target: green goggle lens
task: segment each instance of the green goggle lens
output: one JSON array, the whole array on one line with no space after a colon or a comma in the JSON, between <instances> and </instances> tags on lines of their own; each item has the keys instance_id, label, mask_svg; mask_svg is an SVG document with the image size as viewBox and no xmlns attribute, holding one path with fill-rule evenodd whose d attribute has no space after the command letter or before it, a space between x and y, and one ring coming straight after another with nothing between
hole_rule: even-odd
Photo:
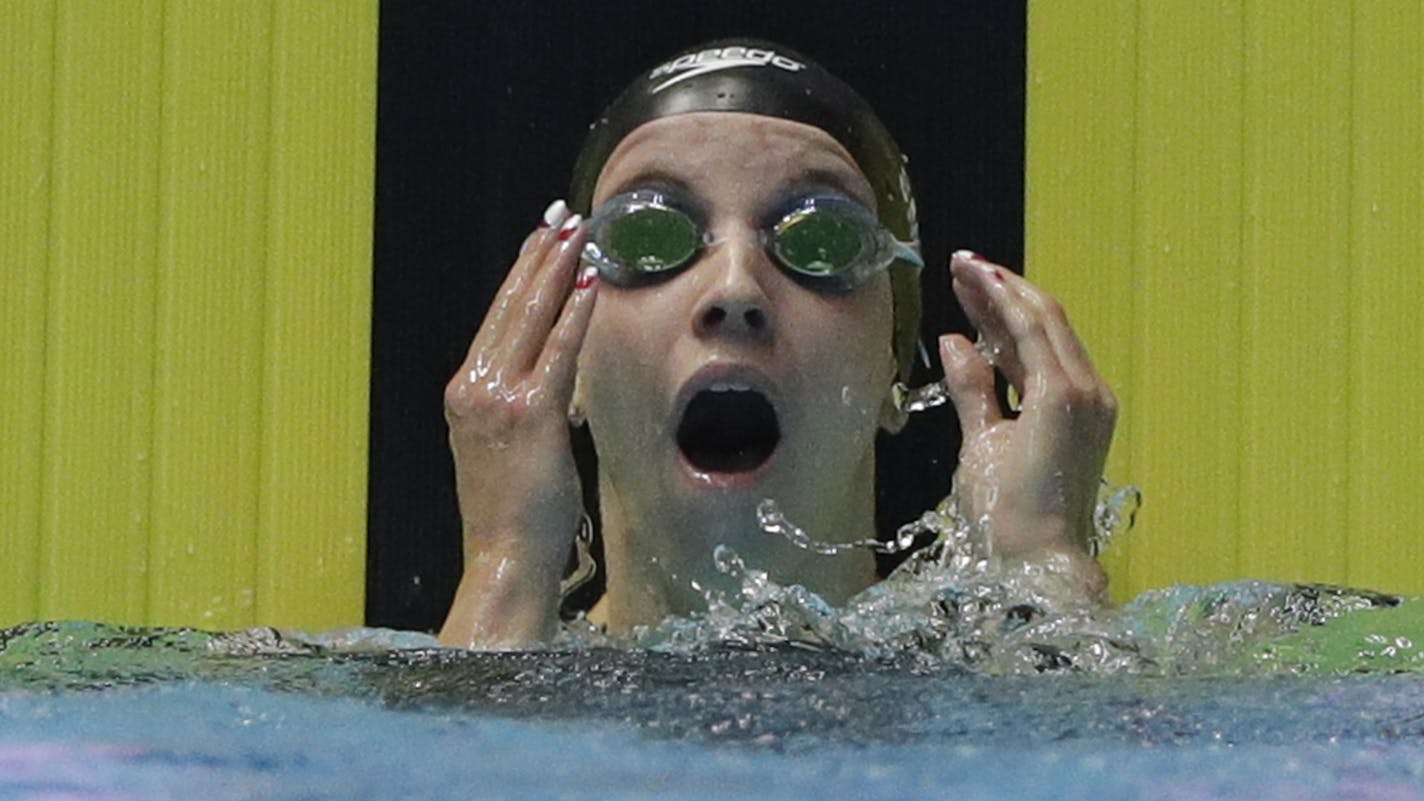
<instances>
[{"instance_id":1,"label":"green goggle lens","mask_svg":"<svg viewBox=\"0 0 1424 801\"><path fill-rule=\"evenodd\" d=\"M654 273L682 266L696 254L701 242L701 234L693 221L680 211L661 206L643 206L608 221L601 233L602 246L608 257L642 273Z\"/></svg>"},{"instance_id":2,"label":"green goggle lens","mask_svg":"<svg viewBox=\"0 0 1424 801\"><path fill-rule=\"evenodd\" d=\"M814 196L805 198L773 225L762 231L762 243L771 257L789 274L806 278L829 291L846 291L898 258L923 266L914 245L896 241L863 206L843 198ZM665 277L695 261L704 248L717 245L706 236L698 220L656 191L636 190L607 201L591 218L590 241L585 245L584 258L614 284L631 286Z\"/></svg>"},{"instance_id":3,"label":"green goggle lens","mask_svg":"<svg viewBox=\"0 0 1424 801\"><path fill-rule=\"evenodd\" d=\"M773 230L772 244L775 256L786 265L807 275L823 276L843 273L859 261L865 248L865 223L847 214L822 208L810 207L795 211L782 220Z\"/></svg>"}]
</instances>

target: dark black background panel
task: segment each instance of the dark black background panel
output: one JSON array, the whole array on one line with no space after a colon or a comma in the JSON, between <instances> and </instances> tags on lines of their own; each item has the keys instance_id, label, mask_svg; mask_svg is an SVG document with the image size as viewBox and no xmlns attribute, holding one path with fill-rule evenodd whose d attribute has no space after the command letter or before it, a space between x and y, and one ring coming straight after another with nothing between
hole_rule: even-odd
<instances>
[{"instance_id":1,"label":"dark black background panel","mask_svg":"<svg viewBox=\"0 0 1424 801\"><path fill-rule=\"evenodd\" d=\"M681 48L722 36L749 35L780 41L822 63L865 95L910 157L927 263L925 340L934 352L933 333L966 328L945 287L948 253L963 246L1016 266L1022 255L1025 2L754 2L750 1L524 3L387 0L381 6L371 413L367 623L427 631L439 626L460 575L460 528L441 405L443 385L459 363L523 237L550 200L564 195L575 155L588 125L628 80ZM904 522L946 494L959 436L950 412L919 414L905 433L882 444L880 514L882 529Z\"/></svg>"}]
</instances>

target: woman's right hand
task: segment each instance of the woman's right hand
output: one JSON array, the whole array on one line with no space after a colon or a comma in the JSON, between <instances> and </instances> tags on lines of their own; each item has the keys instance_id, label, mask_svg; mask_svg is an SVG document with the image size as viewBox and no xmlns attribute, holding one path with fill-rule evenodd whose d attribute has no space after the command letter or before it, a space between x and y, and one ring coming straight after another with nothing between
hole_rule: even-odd
<instances>
[{"instance_id":1,"label":"woman's right hand","mask_svg":"<svg viewBox=\"0 0 1424 801\"><path fill-rule=\"evenodd\" d=\"M558 200L547 209L543 222L528 238L470 346L467 357L445 389L445 407L463 526L465 572L440 636L445 645L472 648L518 648L549 639L556 625L561 575L583 512L579 481L572 454L567 416L574 385L577 357L596 297L597 275L592 269L577 273L584 235L581 219Z\"/></svg>"}]
</instances>

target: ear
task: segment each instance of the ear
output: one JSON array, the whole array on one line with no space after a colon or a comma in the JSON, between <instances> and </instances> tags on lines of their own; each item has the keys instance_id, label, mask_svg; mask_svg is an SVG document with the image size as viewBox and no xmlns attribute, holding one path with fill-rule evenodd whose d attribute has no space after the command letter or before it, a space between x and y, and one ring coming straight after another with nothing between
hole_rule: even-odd
<instances>
[{"instance_id":1,"label":"ear","mask_svg":"<svg viewBox=\"0 0 1424 801\"><path fill-rule=\"evenodd\" d=\"M567 418L570 424L576 428L581 427L585 424L586 420L584 401L584 393L581 369L576 368L573 390L567 412Z\"/></svg>"},{"instance_id":2,"label":"ear","mask_svg":"<svg viewBox=\"0 0 1424 801\"><path fill-rule=\"evenodd\" d=\"M893 401L893 392L887 394L887 398L882 405L879 417L879 427L890 434L898 434L908 422L909 414L899 408Z\"/></svg>"},{"instance_id":3,"label":"ear","mask_svg":"<svg viewBox=\"0 0 1424 801\"><path fill-rule=\"evenodd\" d=\"M898 434L908 422L909 413L903 410L900 401L904 393L903 385L897 380L893 380L888 390L883 397L878 417L878 426L890 434Z\"/></svg>"}]
</instances>

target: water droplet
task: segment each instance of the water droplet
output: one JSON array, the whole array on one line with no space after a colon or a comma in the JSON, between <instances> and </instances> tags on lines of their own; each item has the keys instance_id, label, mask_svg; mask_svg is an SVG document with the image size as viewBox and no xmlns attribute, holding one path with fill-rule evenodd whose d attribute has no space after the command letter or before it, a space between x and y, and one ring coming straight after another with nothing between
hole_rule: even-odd
<instances>
[{"instance_id":1,"label":"water droplet","mask_svg":"<svg viewBox=\"0 0 1424 801\"><path fill-rule=\"evenodd\" d=\"M898 410L907 413L914 413L939 406L949 401L948 389L940 382L936 382L914 389L897 381L892 388L892 400Z\"/></svg>"}]
</instances>

